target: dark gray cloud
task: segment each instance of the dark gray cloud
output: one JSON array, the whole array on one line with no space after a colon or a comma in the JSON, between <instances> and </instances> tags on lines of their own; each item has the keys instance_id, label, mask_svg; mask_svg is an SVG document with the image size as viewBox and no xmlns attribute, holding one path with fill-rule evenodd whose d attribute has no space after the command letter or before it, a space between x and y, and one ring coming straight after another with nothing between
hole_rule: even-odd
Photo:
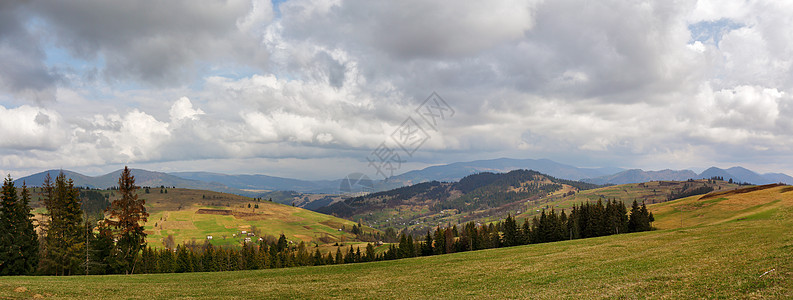
<instances>
[{"instance_id":1,"label":"dark gray cloud","mask_svg":"<svg viewBox=\"0 0 793 300\"><path fill-rule=\"evenodd\" d=\"M22 2L12 1L4 1L0 6L0 60L3 64L0 68L0 90L9 92L15 96L38 102L54 100L54 90L59 76L44 64L45 55L38 38L30 29L32 25L29 19L29 14Z\"/></svg>"},{"instance_id":2,"label":"dark gray cloud","mask_svg":"<svg viewBox=\"0 0 793 300\"><path fill-rule=\"evenodd\" d=\"M165 86L184 83L188 80L196 79L195 73L203 64L234 63L260 69L266 62L267 54L259 49L260 29L250 26L250 22L268 22L272 17L272 11L268 1L253 10L251 1L231 1L203 3L199 5L192 1L121 1L81 0L65 2L34 1L29 9L46 24L47 33L57 46L68 50L70 54L81 59L104 62L104 76L113 81L133 80L157 86Z\"/></svg>"}]
</instances>

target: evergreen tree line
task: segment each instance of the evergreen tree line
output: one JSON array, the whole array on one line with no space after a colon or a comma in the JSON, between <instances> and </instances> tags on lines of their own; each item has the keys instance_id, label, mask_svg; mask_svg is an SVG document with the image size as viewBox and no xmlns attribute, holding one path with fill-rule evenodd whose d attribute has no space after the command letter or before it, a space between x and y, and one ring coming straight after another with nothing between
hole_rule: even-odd
<instances>
[{"instance_id":1,"label":"evergreen tree line","mask_svg":"<svg viewBox=\"0 0 793 300\"><path fill-rule=\"evenodd\" d=\"M105 273L116 273L129 274L134 273L142 249L145 245L145 235L141 224L145 222L148 215L145 210L145 201L137 197L134 178L126 166L119 179L119 186L114 189L119 191L120 199L114 200L106 210L108 216L93 224L84 218L83 205L91 212L97 213L95 202L102 202L101 196L93 195L83 202L72 180L67 178L62 172L54 180L47 174L41 187L42 199L46 212L40 221L33 220L30 205L30 194L24 183L19 194L10 176L4 181L0 209L0 275L69 275L86 274L98 269L103 269ZM37 225L40 232L34 231Z\"/></svg>"},{"instance_id":2,"label":"evergreen tree line","mask_svg":"<svg viewBox=\"0 0 793 300\"><path fill-rule=\"evenodd\" d=\"M634 201L629 214L623 202L599 200L595 203L584 203L573 207L569 216L563 211L557 213L552 208L548 213L544 210L531 220L525 219L522 225L518 225L514 217L509 216L502 222L497 222L479 226L472 222L467 223L459 229L456 225L444 228L439 227L433 232L428 231L423 241L414 241L411 236L402 234L398 245L391 245L381 259L395 259L419 256L424 256L522 245L601 236L624 233L652 230L651 223L655 220L644 204L640 205Z\"/></svg>"},{"instance_id":3,"label":"evergreen tree line","mask_svg":"<svg viewBox=\"0 0 793 300\"><path fill-rule=\"evenodd\" d=\"M136 269L141 273L173 273L247 270L340 264L376 261L385 259L384 255L377 255L373 244L369 242L362 252L360 247L337 247L335 254L329 253L323 255L317 247L312 251L303 241L296 245L290 245L282 233L277 241L262 241L258 243L246 243L241 247L222 247L214 246L208 242L201 244L182 244L173 249L153 249L148 247L142 250L141 259L137 264ZM104 274L105 269L97 268L93 274Z\"/></svg>"}]
</instances>

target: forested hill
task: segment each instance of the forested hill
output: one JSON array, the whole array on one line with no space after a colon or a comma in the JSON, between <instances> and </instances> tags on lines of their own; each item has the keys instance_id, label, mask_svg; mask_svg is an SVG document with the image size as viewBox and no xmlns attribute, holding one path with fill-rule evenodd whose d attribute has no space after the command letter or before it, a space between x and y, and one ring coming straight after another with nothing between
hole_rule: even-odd
<instances>
[{"instance_id":1,"label":"forested hill","mask_svg":"<svg viewBox=\"0 0 793 300\"><path fill-rule=\"evenodd\" d=\"M467 176L454 183L432 181L349 199L320 209L320 212L332 214L354 220L361 220L373 226L382 228L390 226L401 228L424 224L428 227L439 222L454 222L467 221L459 218L450 221L449 216L473 216L477 218L498 217L506 211L513 209L526 201L557 193L574 193L580 190L596 188L597 185L575 181L559 179L531 170L516 170L506 173L481 173Z\"/></svg>"}]
</instances>

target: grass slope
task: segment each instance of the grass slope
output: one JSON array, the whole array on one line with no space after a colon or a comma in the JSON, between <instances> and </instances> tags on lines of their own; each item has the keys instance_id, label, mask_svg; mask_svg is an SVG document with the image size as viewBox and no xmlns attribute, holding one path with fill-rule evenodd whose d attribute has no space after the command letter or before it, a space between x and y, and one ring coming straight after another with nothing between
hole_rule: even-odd
<instances>
[{"instance_id":1,"label":"grass slope","mask_svg":"<svg viewBox=\"0 0 793 300\"><path fill-rule=\"evenodd\" d=\"M787 207L791 206L790 201L793 197L793 187L789 186L766 185L723 192L714 192L706 195L694 196L654 205L650 208L657 220L653 225L661 229L667 229L716 224L755 219L766 219L777 215Z\"/></svg>"},{"instance_id":2,"label":"grass slope","mask_svg":"<svg viewBox=\"0 0 793 300\"><path fill-rule=\"evenodd\" d=\"M536 201L532 201L526 204L521 212L517 217L518 219L529 218L539 215L542 209L546 209L555 208L557 211L562 209L569 213L572 206L580 204L584 202L595 202L602 198L604 200L613 199L624 202L629 209L632 201L637 200L639 203L644 202L648 205L656 203L666 202L669 194L673 192L680 192L684 186L694 187L709 186L714 188L714 192L733 190L740 187L739 185L721 181L695 180L691 182L685 181L654 181L642 183L635 183L618 185L582 191L578 192L573 195L561 194L553 194Z\"/></svg>"},{"instance_id":3,"label":"grass slope","mask_svg":"<svg viewBox=\"0 0 793 300\"><path fill-rule=\"evenodd\" d=\"M149 235L146 240L152 247L161 247L163 238L173 234L177 243L192 240L203 242L209 234L213 236L212 243L216 245L239 245L244 237L240 235L241 231L250 231L254 225L264 235L278 236L282 233L297 244L299 241L323 243L342 241L355 241L355 236L347 232L339 231L343 226L348 232L355 223L350 221L299 208L268 201L255 201L251 198L235 195L201 190L179 189L168 189L168 193L160 193L158 189L151 189L150 194L141 193L139 197L147 199L147 209L150 215L145 226ZM231 211L234 215L200 214L198 209L210 209Z\"/></svg>"},{"instance_id":4,"label":"grass slope","mask_svg":"<svg viewBox=\"0 0 793 300\"><path fill-rule=\"evenodd\" d=\"M749 193L722 195L724 200L691 208L696 196L650 207L658 216L658 225L665 228L679 217L692 212L704 221L689 227L603 237L375 263L237 272L76 277L8 277L0 279L0 297L30 297L36 294L56 297L86 299L103 298L272 298L464 298L789 298L793 297L793 221L793 187L775 187ZM14 292L22 286L28 291Z\"/></svg>"},{"instance_id":5,"label":"grass slope","mask_svg":"<svg viewBox=\"0 0 793 300\"><path fill-rule=\"evenodd\" d=\"M211 243L215 245L240 245L247 235L241 235L241 231L251 231L254 225L263 237L267 235L277 238L282 233L290 240L296 243L302 242L323 244L341 242L356 242L356 236L350 233L354 222L300 208L264 200L256 201L252 198L232 194L203 190L175 188L149 188L149 194L144 187L138 190L138 198L146 200L147 211L150 215L147 222L144 226L149 246L156 248L163 248L163 239L172 234L177 245L189 241L203 242L209 235L213 236ZM37 218L41 219L46 211L43 204L40 188L34 188L32 198L32 206ZM230 210L230 215L204 214L197 213L199 209ZM102 195L109 196L109 202L119 197L118 191L101 190ZM376 230L364 226L364 231L370 233ZM347 231L338 231L342 227ZM253 241L259 237L251 237Z\"/></svg>"}]
</instances>

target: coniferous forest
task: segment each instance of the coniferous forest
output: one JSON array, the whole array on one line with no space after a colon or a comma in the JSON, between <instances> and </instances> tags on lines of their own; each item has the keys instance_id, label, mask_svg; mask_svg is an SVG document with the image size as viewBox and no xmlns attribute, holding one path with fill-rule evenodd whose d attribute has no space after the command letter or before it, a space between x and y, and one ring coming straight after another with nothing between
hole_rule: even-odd
<instances>
[{"instance_id":1,"label":"coniferous forest","mask_svg":"<svg viewBox=\"0 0 793 300\"><path fill-rule=\"evenodd\" d=\"M353 263L416 257L601 236L650 230L654 218L644 205L634 201L629 212L622 202L611 200L575 205L568 213L552 209L520 224L511 215L501 222L485 224L468 223L461 226L438 227L421 238L401 233L398 243L390 244L386 250L378 254L371 242L364 248L340 245L334 253L322 254L318 248L313 249L304 242L297 244L290 243L282 233L279 238L244 244L240 247L218 247L206 242L202 244L188 243L165 249L155 249L146 245L143 225L148 216L144 199L138 199L134 178L126 167L119 178L118 191L121 197L113 201L95 225L85 219L79 190L62 173L53 180L45 178L43 186L43 199L47 212L42 222L35 222L30 208L30 194L24 183L19 192L9 176L3 183L0 214L0 275L55 275L207 272ZM90 207L91 212L97 213L96 208Z\"/></svg>"}]
</instances>

